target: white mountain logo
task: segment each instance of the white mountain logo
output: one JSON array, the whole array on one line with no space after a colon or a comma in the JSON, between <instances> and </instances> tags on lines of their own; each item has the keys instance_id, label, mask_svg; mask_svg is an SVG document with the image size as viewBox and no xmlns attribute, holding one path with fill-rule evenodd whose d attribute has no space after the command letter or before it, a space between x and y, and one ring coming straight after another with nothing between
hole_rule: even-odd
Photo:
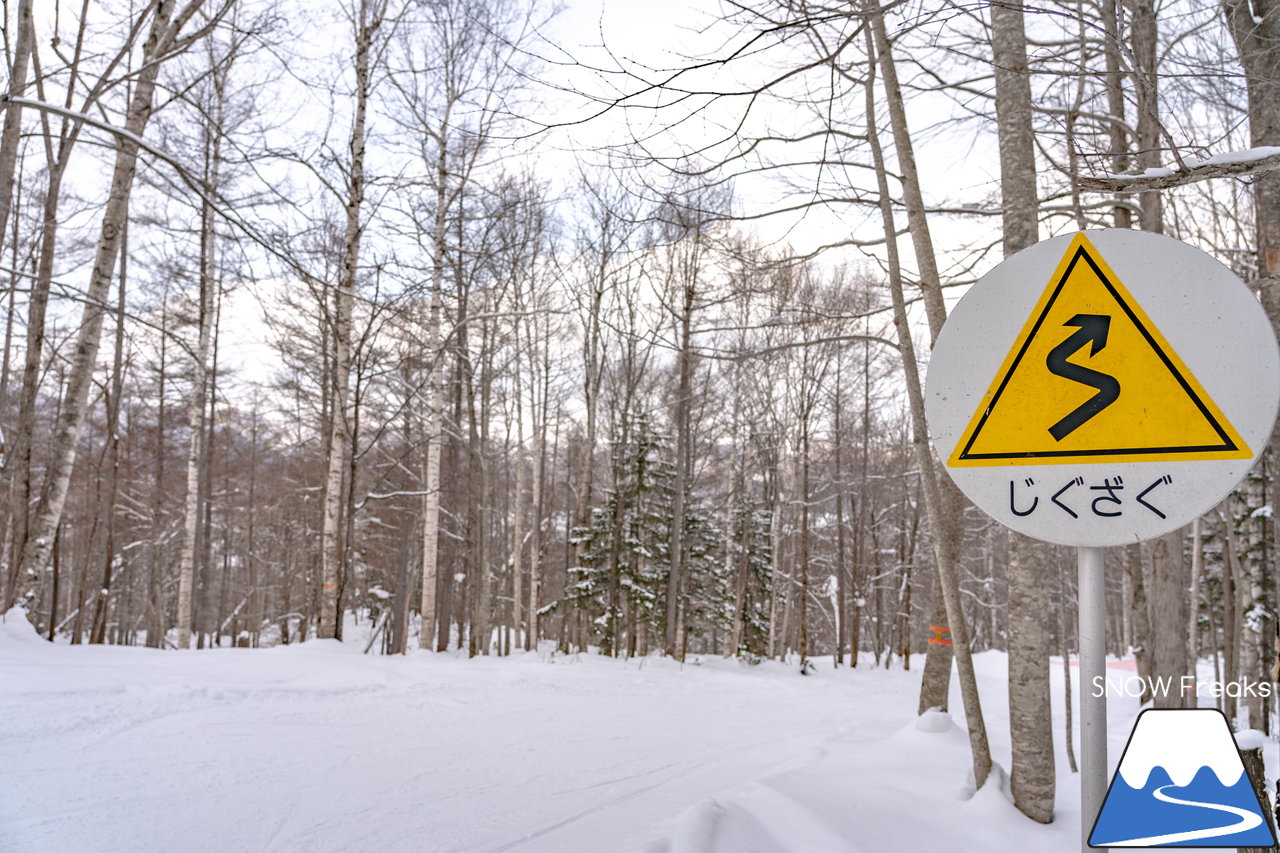
<instances>
[{"instance_id":1,"label":"white mountain logo","mask_svg":"<svg viewBox=\"0 0 1280 853\"><path fill-rule=\"evenodd\" d=\"M1088 842L1091 847L1272 847L1277 841L1247 774L1225 716L1215 709L1152 709L1140 713Z\"/></svg>"}]
</instances>

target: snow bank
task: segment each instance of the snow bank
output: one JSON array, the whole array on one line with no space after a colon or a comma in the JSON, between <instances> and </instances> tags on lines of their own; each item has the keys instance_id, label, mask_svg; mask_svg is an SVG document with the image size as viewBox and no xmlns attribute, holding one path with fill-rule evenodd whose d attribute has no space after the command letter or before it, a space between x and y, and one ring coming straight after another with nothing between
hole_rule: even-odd
<instances>
[{"instance_id":1,"label":"snow bank","mask_svg":"<svg viewBox=\"0 0 1280 853\"><path fill-rule=\"evenodd\" d=\"M1234 733L1234 738L1238 749L1243 751L1246 750L1263 749L1267 741L1267 735L1261 731L1254 729L1248 729Z\"/></svg>"},{"instance_id":2,"label":"snow bank","mask_svg":"<svg viewBox=\"0 0 1280 853\"><path fill-rule=\"evenodd\" d=\"M45 645L45 641L41 638L23 610L19 606L15 606L7 612L0 616L0 643L17 643Z\"/></svg>"},{"instance_id":3,"label":"snow bank","mask_svg":"<svg viewBox=\"0 0 1280 853\"><path fill-rule=\"evenodd\" d=\"M1079 840L1078 778L1067 769L1061 727L1061 666L1053 665L1058 787L1056 820L1049 827L1032 823L1014 810L998 765L990 783L974 795L966 784L971 765L957 683L952 686L953 709L916 716L919 672L832 668L827 660L809 678L772 661L751 667L713 657L681 664L658 657L627 661L529 652L500 660L418 652L404 657L364 656L359 643L315 642L263 650L223 649L181 652L43 643L22 615L7 614L0 627L0 851L92 850L96 851L355 850L499 853L927 853L1078 852ZM994 760L1008 767L1006 658L985 653L975 657ZM1118 760L1138 705L1118 700L1110 711L1111 759Z\"/></svg>"},{"instance_id":4,"label":"snow bank","mask_svg":"<svg viewBox=\"0 0 1280 853\"><path fill-rule=\"evenodd\" d=\"M916 728L922 731L932 733L940 733L948 731L954 726L949 713L936 709L929 709L918 717L915 723Z\"/></svg>"}]
</instances>

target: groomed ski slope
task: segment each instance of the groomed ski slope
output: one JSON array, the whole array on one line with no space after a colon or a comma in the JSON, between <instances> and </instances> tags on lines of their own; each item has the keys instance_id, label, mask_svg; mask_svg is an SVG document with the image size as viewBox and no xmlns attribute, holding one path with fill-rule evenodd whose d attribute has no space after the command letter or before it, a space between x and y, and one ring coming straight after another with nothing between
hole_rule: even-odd
<instances>
[{"instance_id":1,"label":"groomed ski slope","mask_svg":"<svg viewBox=\"0 0 1280 853\"><path fill-rule=\"evenodd\" d=\"M910 671L832 669L827 658L810 678L774 662L752 667L714 657L679 665L659 658L629 661L530 653L500 660L417 653L402 657L362 655L362 644L331 641L260 650L157 651L139 648L48 645L11 614L0 627L0 851L382 851L564 853L937 853L1076 853L1079 849L1078 782L1067 770L1062 744L1061 663L1054 668L1054 712L1059 761L1057 822L1041 827L1019 816L997 783L966 800L967 736L943 717L916 724L919 657ZM1009 767L1004 657L990 652L976 658L995 761ZM1135 699L1111 700L1111 761L1117 761L1138 708Z\"/></svg>"}]
</instances>

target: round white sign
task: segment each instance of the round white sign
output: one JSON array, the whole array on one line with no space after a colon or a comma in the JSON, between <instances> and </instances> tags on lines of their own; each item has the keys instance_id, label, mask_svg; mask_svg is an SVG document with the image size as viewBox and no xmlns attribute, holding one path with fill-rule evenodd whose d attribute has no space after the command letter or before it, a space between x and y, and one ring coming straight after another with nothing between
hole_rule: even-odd
<instances>
[{"instance_id":1,"label":"round white sign","mask_svg":"<svg viewBox=\"0 0 1280 853\"><path fill-rule=\"evenodd\" d=\"M1255 296L1232 272L1208 255L1180 241L1147 232L1111 229L1053 237L1006 259L975 284L954 308L934 347L926 382L926 413L934 444L948 473L974 503L1004 525L1035 538L1066 545L1111 546L1150 539L1180 527L1213 508L1239 483L1266 447L1280 403L1280 356L1270 323Z\"/></svg>"}]
</instances>

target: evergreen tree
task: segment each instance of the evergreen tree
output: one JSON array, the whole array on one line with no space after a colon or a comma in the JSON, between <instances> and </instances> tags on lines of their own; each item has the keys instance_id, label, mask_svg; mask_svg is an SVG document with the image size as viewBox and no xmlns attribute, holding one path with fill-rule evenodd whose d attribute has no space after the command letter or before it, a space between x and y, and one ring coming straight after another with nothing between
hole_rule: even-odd
<instances>
[{"instance_id":1,"label":"evergreen tree","mask_svg":"<svg viewBox=\"0 0 1280 853\"><path fill-rule=\"evenodd\" d=\"M616 478L615 487L604 490L604 504L590 509L590 525L574 529L571 543L579 548L579 564L569 569L569 583L560 605L572 605L588 617L591 638L598 641L604 654L617 655L624 647L629 654L646 645L637 638L663 629L662 612L656 605L669 571L668 543L671 520L671 465L661 455L665 445L644 414L632 413L624 431L626 438L612 441Z\"/></svg>"},{"instance_id":2,"label":"evergreen tree","mask_svg":"<svg viewBox=\"0 0 1280 853\"><path fill-rule=\"evenodd\" d=\"M695 496L690 496L686 503L684 519L684 540L686 548L685 577L681 587L685 600L685 610L688 627L686 637L705 641L713 632L727 630L731 620L733 586L732 573L725 563L723 552L723 534L702 500Z\"/></svg>"},{"instance_id":3,"label":"evergreen tree","mask_svg":"<svg viewBox=\"0 0 1280 853\"><path fill-rule=\"evenodd\" d=\"M737 642L733 652L745 658L760 658L767 654L769 608L769 593L771 582L772 550L770 536L772 512L754 501L744 500L733 510L730 520L731 537L726 565L732 567L731 582L734 586L726 600L731 631L736 629Z\"/></svg>"}]
</instances>

